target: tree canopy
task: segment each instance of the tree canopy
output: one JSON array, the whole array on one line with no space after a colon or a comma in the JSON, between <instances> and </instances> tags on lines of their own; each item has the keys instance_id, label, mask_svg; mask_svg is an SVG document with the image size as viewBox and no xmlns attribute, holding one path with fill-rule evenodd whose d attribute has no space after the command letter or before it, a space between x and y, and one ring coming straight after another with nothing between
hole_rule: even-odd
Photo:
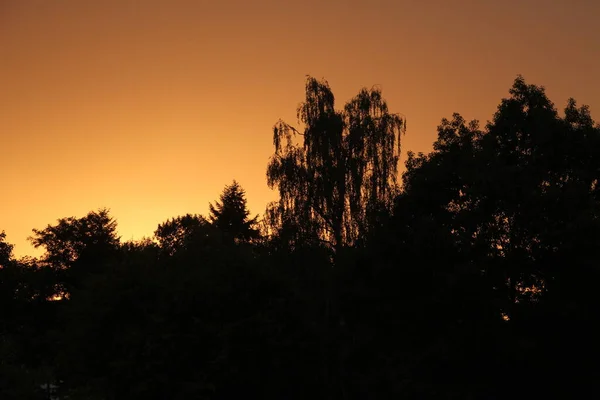
<instances>
[{"instance_id":1,"label":"tree canopy","mask_svg":"<svg viewBox=\"0 0 600 400\"><path fill-rule=\"evenodd\" d=\"M339 111L335 109L334 96L327 82L308 77L305 90L306 98L299 106L297 112L299 122L305 126L303 132L280 120L275 126L273 140L275 151L267 170L267 180L270 187L279 189L280 200L270 205L267 211L270 228L276 232L291 225L302 228L295 240L301 237L311 237L337 251L344 245L350 245L368 232L369 220L382 210L389 210L397 191L397 167L400 150L400 132L406 128L405 120L398 115L390 113L379 89L363 89ZM302 136L302 144L296 144L293 139L297 136Z\"/></svg>"},{"instance_id":2,"label":"tree canopy","mask_svg":"<svg viewBox=\"0 0 600 400\"><path fill-rule=\"evenodd\" d=\"M209 205L210 212L209 219L213 226L235 239L245 241L258 238L259 232L256 227L258 216L251 219L249 217L250 213L247 207L247 201L245 196L245 192L238 182L234 180L231 184L225 187L219 201Z\"/></svg>"},{"instance_id":3,"label":"tree canopy","mask_svg":"<svg viewBox=\"0 0 600 400\"><path fill-rule=\"evenodd\" d=\"M267 165L267 183L278 190L281 199L269 205L261 221L248 212L245 190L235 179L209 207L208 216L190 212L159 223L153 237L123 243L117 235L117 222L105 208L83 216L63 218L43 229L34 229L31 242L46 251L40 258L16 258L3 230L0 234L0 399L190 399L228 399L242 397L269 399L365 399L415 398L456 399L595 397L600 352L597 285L600 275L596 250L600 244L600 126L592 119L590 108L568 98L562 110L549 100L544 89L518 76L487 125L467 120L459 112L441 120L430 153L408 153L403 174L398 178L400 135L407 126L404 118L390 112L378 89L363 89L339 111L327 82L308 77L298 115L302 130L279 120L273 131L275 153Z\"/></svg>"}]
</instances>

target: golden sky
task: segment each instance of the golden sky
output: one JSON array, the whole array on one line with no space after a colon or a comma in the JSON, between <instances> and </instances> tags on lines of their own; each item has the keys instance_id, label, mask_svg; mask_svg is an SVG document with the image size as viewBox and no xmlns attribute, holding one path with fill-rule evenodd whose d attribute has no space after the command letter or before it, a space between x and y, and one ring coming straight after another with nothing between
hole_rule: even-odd
<instances>
[{"instance_id":1,"label":"golden sky","mask_svg":"<svg viewBox=\"0 0 600 400\"><path fill-rule=\"evenodd\" d=\"M527 82L544 85L549 96L561 110L570 96L591 106L593 116L600 120L600 3L596 0L223 0L0 0L0 231L4 229L18 256L39 254L25 241L32 228L41 228L61 217L82 216L94 209L107 206L119 224L119 232L124 240L151 235L160 221L189 212L207 214L209 202L217 199L224 186L236 178L245 189L252 213L262 213L267 202L277 197L266 185L265 170L272 149L272 127L279 117L294 123L296 105L303 100L305 74L328 79L340 107L364 86L380 85L391 110L407 116L408 127L402 150L429 151L435 138L439 120L459 111L467 119L489 120L517 74L523 74Z\"/></svg>"}]
</instances>

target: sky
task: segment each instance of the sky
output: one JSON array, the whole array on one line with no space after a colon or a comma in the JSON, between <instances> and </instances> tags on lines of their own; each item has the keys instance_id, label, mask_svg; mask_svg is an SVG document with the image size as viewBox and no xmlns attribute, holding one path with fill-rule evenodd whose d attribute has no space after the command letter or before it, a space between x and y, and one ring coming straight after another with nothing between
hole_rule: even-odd
<instances>
[{"instance_id":1,"label":"sky","mask_svg":"<svg viewBox=\"0 0 600 400\"><path fill-rule=\"evenodd\" d=\"M545 86L549 97L561 110L570 96L591 107L593 117L600 121L600 1L590 0L303 0L136 0L0 0L0 231L4 230L17 256L41 254L26 241L33 228L41 229L62 217L81 217L104 206L110 209L123 241L152 235L158 224L172 217L188 213L208 214L208 203L217 200L225 185L236 179L245 190L252 214L262 214L267 203L278 197L266 184L266 166L273 151L272 127L279 118L296 124L296 107L303 99L306 74L329 81L339 109L363 87L379 85L391 111L406 116L408 130L402 141L403 163L407 150L429 152L440 120L458 111L467 119L489 120L519 73L527 82Z\"/></svg>"}]
</instances>

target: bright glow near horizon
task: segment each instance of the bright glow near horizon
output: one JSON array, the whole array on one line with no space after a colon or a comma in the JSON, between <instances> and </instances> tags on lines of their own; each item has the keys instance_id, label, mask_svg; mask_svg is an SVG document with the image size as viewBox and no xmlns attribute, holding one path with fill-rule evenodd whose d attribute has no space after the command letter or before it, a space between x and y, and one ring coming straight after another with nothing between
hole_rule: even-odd
<instances>
[{"instance_id":1,"label":"bright glow near horizon","mask_svg":"<svg viewBox=\"0 0 600 400\"><path fill-rule=\"evenodd\" d=\"M236 178L246 191L251 212L262 213L267 202L277 197L266 185L265 170L272 149L272 126L280 117L293 124L297 104L302 101L305 74L329 80L340 108L364 86L380 85L391 111L404 114L409 122L402 150L430 151L440 119L458 111L467 119L489 120L518 73L530 83L545 85L549 96L561 110L570 96L591 106L593 116L600 120L600 59L598 53L600 3L590 0L464 1L332 0L326 1L232 0L219 2L174 0L34 1L7 0L0 2L0 170L3 178L0 202L0 230L5 230L17 256L36 253L26 240L33 228L42 228L62 217L81 216L99 207L110 207L123 239L151 236L158 223L183 213L208 213L208 203L217 199L224 186Z\"/></svg>"}]
</instances>

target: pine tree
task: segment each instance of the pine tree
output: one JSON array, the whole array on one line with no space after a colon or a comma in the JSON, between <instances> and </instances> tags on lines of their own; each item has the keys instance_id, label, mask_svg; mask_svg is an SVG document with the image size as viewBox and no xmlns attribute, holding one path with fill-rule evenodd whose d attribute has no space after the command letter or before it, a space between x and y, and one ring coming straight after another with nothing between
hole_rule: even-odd
<instances>
[{"instance_id":1,"label":"pine tree","mask_svg":"<svg viewBox=\"0 0 600 400\"><path fill-rule=\"evenodd\" d=\"M234 180L232 184L225 187L219 201L215 201L215 205L209 204L210 211L209 220L213 226L220 230L233 239L239 241L247 241L257 238L259 233L256 227L258 216L249 219L250 212L247 208L247 204L245 192L238 182Z\"/></svg>"}]
</instances>

